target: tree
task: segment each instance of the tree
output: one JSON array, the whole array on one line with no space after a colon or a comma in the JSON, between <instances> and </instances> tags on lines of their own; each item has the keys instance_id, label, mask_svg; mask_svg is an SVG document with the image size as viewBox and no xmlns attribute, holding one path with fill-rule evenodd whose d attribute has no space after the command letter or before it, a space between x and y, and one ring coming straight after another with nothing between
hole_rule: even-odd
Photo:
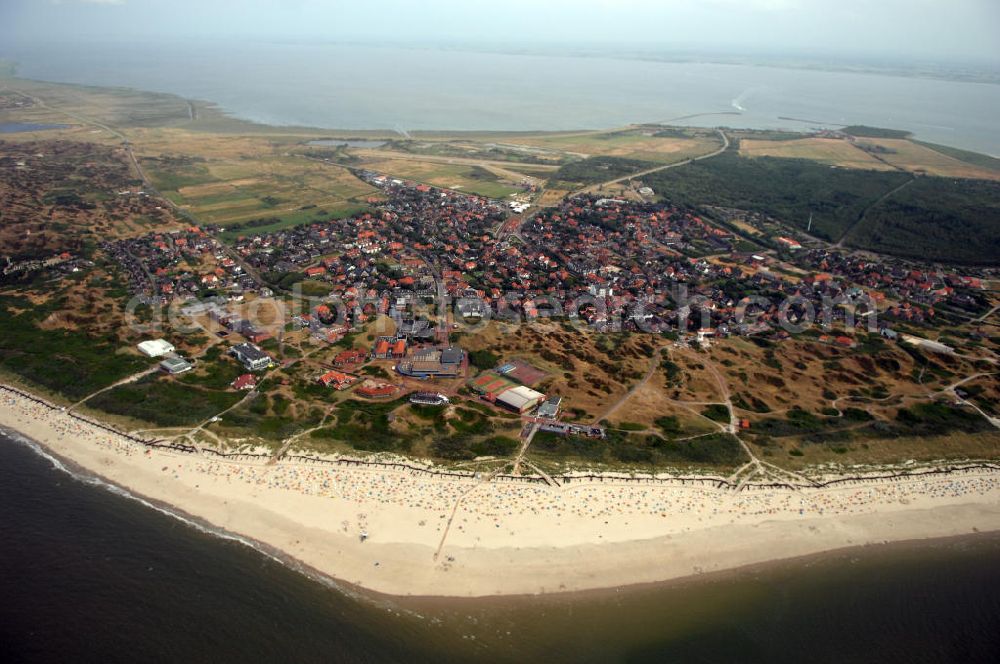
<instances>
[{"instance_id":1,"label":"tree","mask_svg":"<svg viewBox=\"0 0 1000 664\"><path fill-rule=\"evenodd\" d=\"M488 350L469 351L469 359L471 364L478 369L483 370L487 370L496 367L500 360L498 355Z\"/></svg>"}]
</instances>

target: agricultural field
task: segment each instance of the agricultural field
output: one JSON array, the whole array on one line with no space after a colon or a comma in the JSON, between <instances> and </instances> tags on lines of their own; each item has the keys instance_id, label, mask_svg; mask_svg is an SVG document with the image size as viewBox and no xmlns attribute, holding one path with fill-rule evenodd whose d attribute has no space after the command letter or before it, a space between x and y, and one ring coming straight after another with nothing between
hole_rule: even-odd
<instances>
[{"instance_id":1,"label":"agricultural field","mask_svg":"<svg viewBox=\"0 0 1000 664\"><path fill-rule=\"evenodd\" d=\"M1000 171L994 170L966 162L907 139L864 138L857 141L859 147L876 146L878 157L897 167L914 173L953 178L1000 180Z\"/></svg>"},{"instance_id":2,"label":"agricultural field","mask_svg":"<svg viewBox=\"0 0 1000 664\"><path fill-rule=\"evenodd\" d=\"M366 204L368 199L379 192L344 169L299 157L275 154L249 155L233 158L220 157L209 155L166 155L141 157L143 167L159 191L181 209L203 223L229 226L259 219L276 219L270 226L277 227L303 222L319 217L348 214Z\"/></svg>"},{"instance_id":3,"label":"agricultural field","mask_svg":"<svg viewBox=\"0 0 1000 664\"><path fill-rule=\"evenodd\" d=\"M812 137L787 140L742 139L739 144L739 152L742 157L770 157L804 159L839 167L876 170L895 170L893 166L880 161L870 154L857 148L851 143L842 139Z\"/></svg>"},{"instance_id":4,"label":"agricultural field","mask_svg":"<svg viewBox=\"0 0 1000 664\"><path fill-rule=\"evenodd\" d=\"M309 140L326 137L337 132L265 127L227 117L211 105L170 96L129 90L91 88L7 79L8 93L29 101L27 106L0 112L0 118L11 121L69 125L63 129L10 135L10 140L24 143L40 136L119 147L128 139L152 184L177 207L198 222L226 226L265 218L270 229L309 221L316 217L348 215L362 208L377 191L354 177L348 170L294 154Z\"/></svg>"},{"instance_id":5,"label":"agricultural field","mask_svg":"<svg viewBox=\"0 0 1000 664\"><path fill-rule=\"evenodd\" d=\"M670 131L668 136L656 136L661 130L653 128L632 128L621 131L530 137L516 140L516 144L545 148L552 151L565 153L581 158L600 156L646 161L656 164L669 164L711 152L719 147L720 141L715 133L707 130L686 130L683 136Z\"/></svg>"},{"instance_id":6,"label":"agricultural field","mask_svg":"<svg viewBox=\"0 0 1000 664\"><path fill-rule=\"evenodd\" d=\"M43 132L46 136L64 138L76 135L79 141L119 143L122 139L109 129L172 126L190 122L191 108L188 102L176 96L116 88L101 88L64 84L54 84L18 79L3 79L4 87L12 93L33 100L30 107L0 112L0 118L39 124L70 124L68 129Z\"/></svg>"},{"instance_id":7,"label":"agricultural field","mask_svg":"<svg viewBox=\"0 0 1000 664\"><path fill-rule=\"evenodd\" d=\"M958 160L975 166L995 172L1000 172L1000 159L983 154L952 147L914 140L914 144L922 146Z\"/></svg>"},{"instance_id":8,"label":"agricultural field","mask_svg":"<svg viewBox=\"0 0 1000 664\"><path fill-rule=\"evenodd\" d=\"M905 138L859 137L852 141L836 138L802 136L789 140L777 140L742 138L739 143L739 155L747 157L767 157L803 159L838 167L871 170L902 170L918 174L946 177L995 180L1000 178L1000 169L991 166L990 162L972 157L972 162L962 158L964 151L954 151L950 154Z\"/></svg>"}]
</instances>

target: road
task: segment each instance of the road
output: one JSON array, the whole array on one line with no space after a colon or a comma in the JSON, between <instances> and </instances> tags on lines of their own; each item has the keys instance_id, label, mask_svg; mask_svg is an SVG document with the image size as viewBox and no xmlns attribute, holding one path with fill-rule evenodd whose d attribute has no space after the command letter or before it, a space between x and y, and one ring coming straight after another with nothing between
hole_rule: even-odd
<instances>
[{"instance_id":1,"label":"road","mask_svg":"<svg viewBox=\"0 0 1000 664\"><path fill-rule=\"evenodd\" d=\"M682 161L655 167L587 187L567 194L566 199L583 194L596 192L605 187L669 169L679 167L721 155L729 149L730 142L725 132L720 129L716 130L723 142L722 147L712 152ZM558 207L558 202L551 205L539 207L533 206L531 210L522 214L510 217L499 229L496 236L498 239L504 236L516 238L523 244L527 244L521 232L524 223L530 218L542 211Z\"/></svg>"},{"instance_id":2,"label":"road","mask_svg":"<svg viewBox=\"0 0 1000 664\"><path fill-rule=\"evenodd\" d=\"M991 317L994 314L1000 309L1000 305L993 307L987 312L981 316L971 321L971 322L980 323L985 322L987 318Z\"/></svg>"},{"instance_id":3,"label":"road","mask_svg":"<svg viewBox=\"0 0 1000 664\"><path fill-rule=\"evenodd\" d=\"M985 412L976 404L961 397L957 394L956 389L961 386L978 378L997 375L997 372L985 372L983 373L977 373L955 382L939 391L938 394L949 394L959 403L970 407L976 411L990 423L994 427L1000 429L1000 418L993 417Z\"/></svg>"},{"instance_id":4,"label":"road","mask_svg":"<svg viewBox=\"0 0 1000 664\"><path fill-rule=\"evenodd\" d=\"M722 154L730 148L730 142L728 137L724 131L720 129L715 129L723 141L723 146L714 152L685 160L652 168L625 176L587 187L572 194L574 196L586 193L593 193L607 186L643 177L655 173L674 168L676 168L702 160L711 158Z\"/></svg>"}]
</instances>

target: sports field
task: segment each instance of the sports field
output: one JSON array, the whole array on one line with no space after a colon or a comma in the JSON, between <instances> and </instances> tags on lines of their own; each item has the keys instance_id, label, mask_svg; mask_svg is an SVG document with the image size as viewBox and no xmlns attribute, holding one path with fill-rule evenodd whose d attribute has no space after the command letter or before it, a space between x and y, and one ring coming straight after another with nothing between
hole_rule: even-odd
<instances>
[{"instance_id":1,"label":"sports field","mask_svg":"<svg viewBox=\"0 0 1000 664\"><path fill-rule=\"evenodd\" d=\"M518 384L493 372L488 372L478 376L470 381L470 387L477 392L484 394L497 394Z\"/></svg>"}]
</instances>

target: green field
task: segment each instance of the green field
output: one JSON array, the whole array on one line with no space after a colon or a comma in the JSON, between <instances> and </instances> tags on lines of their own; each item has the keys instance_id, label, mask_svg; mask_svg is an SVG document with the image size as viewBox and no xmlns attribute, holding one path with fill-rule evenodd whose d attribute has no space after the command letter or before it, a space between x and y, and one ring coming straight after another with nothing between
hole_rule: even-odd
<instances>
[{"instance_id":1,"label":"green field","mask_svg":"<svg viewBox=\"0 0 1000 664\"><path fill-rule=\"evenodd\" d=\"M547 466L554 462L597 463L614 467L620 465L658 467L710 467L733 468L746 461L747 456L736 438L727 434L712 434L685 441L672 440L669 433L667 439L658 435L631 434L624 431L609 430L607 440L539 432L533 440L528 457Z\"/></svg>"},{"instance_id":2,"label":"green field","mask_svg":"<svg viewBox=\"0 0 1000 664\"><path fill-rule=\"evenodd\" d=\"M89 400L86 405L106 412L160 425L166 427L195 425L214 416L237 403L244 395L240 393L203 389L186 385L166 376L151 376L133 384L123 385L102 393Z\"/></svg>"},{"instance_id":3,"label":"green field","mask_svg":"<svg viewBox=\"0 0 1000 664\"><path fill-rule=\"evenodd\" d=\"M366 211L367 206L349 202L345 202L337 205L303 209L275 216L267 216L229 225L219 236L225 241L232 241L241 236L258 235L273 233L286 228L348 217Z\"/></svg>"},{"instance_id":4,"label":"green field","mask_svg":"<svg viewBox=\"0 0 1000 664\"><path fill-rule=\"evenodd\" d=\"M994 171L1000 172L1000 159L983 154L946 146L914 140L912 142L974 166Z\"/></svg>"},{"instance_id":5,"label":"green field","mask_svg":"<svg viewBox=\"0 0 1000 664\"><path fill-rule=\"evenodd\" d=\"M842 132L856 137L873 138L902 139L910 138L912 132L862 125L853 125L841 129Z\"/></svg>"},{"instance_id":6,"label":"green field","mask_svg":"<svg viewBox=\"0 0 1000 664\"><path fill-rule=\"evenodd\" d=\"M143 166L156 188L183 211L200 223L220 225L234 229L227 236L250 233L264 233L295 225L350 215L366 207L367 199L378 194L378 190L361 181L345 169L294 156L239 160L231 159L207 159L195 156L161 156L142 158Z\"/></svg>"},{"instance_id":7,"label":"green field","mask_svg":"<svg viewBox=\"0 0 1000 664\"><path fill-rule=\"evenodd\" d=\"M562 166L549 180L555 188L576 189L586 186L617 179L638 172L656 167L654 163L639 160L616 157L592 157Z\"/></svg>"}]
</instances>

